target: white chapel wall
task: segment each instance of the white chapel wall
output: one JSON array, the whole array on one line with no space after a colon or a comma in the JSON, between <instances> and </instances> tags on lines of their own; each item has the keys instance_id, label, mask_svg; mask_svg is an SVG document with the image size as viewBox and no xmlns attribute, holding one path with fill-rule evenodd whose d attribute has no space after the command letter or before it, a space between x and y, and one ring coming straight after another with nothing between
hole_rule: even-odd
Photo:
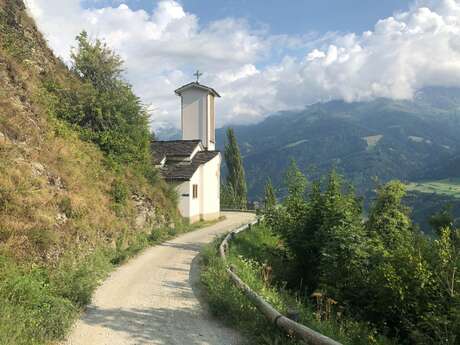
<instances>
[{"instance_id":1,"label":"white chapel wall","mask_svg":"<svg viewBox=\"0 0 460 345\"><path fill-rule=\"evenodd\" d=\"M201 167L199 167L190 180L189 189L190 189L189 196L190 212L189 217L191 222L199 221L201 213L200 200L202 194L201 187L201 177L202 173L201 171ZM193 198L193 185L198 185L198 198L196 199Z\"/></svg>"},{"instance_id":2,"label":"white chapel wall","mask_svg":"<svg viewBox=\"0 0 460 345\"><path fill-rule=\"evenodd\" d=\"M202 212L204 220L217 219L220 215L220 174L221 156L219 155L201 167L203 171L202 177L203 176Z\"/></svg>"},{"instance_id":3,"label":"white chapel wall","mask_svg":"<svg viewBox=\"0 0 460 345\"><path fill-rule=\"evenodd\" d=\"M190 195L190 184L188 180L177 185L175 189L179 197L179 201L178 206L180 213L183 217L189 218L190 216L190 208L189 197L185 196L186 194Z\"/></svg>"},{"instance_id":4,"label":"white chapel wall","mask_svg":"<svg viewBox=\"0 0 460 345\"><path fill-rule=\"evenodd\" d=\"M208 220L217 219L220 215L220 174L221 156L219 155L198 168L190 180L179 185L176 189L179 195L179 209L183 217L189 218L192 223L201 220L199 219ZM195 200L193 196L193 185L198 185L198 196ZM188 193L188 197L184 196Z\"/></svg>"}]
</instances>

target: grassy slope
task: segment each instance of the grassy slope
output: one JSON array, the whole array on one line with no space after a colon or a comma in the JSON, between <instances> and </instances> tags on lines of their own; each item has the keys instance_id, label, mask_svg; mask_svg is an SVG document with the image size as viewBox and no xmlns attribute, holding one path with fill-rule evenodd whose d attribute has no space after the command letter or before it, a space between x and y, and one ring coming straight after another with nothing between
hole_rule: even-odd
<instances>
[{"instance_id":1,"label":"grassy slope","mask_svg":"<svg viewBox=\"0 0 460 345\"><path fill-rule=\"evenodd\" d=\"M92 291L113 265L136 252L144 246L183 230L179 225L173 230L156 230L172 223L179 222L173 198L169 197L168 188L161 180L153 186L135 171L127 169L114 169L105 163L103 155L94 145L81 141L77 132L55 118L52 105L57 100L47 93L44 84L50 80L64 86L74 78L59 60L55 58L26 12L22 0L0 0L0 344L43 344L62 337L81 307L89 301ZM120 190L126 191L126 199L115 201L114 193Z\"/></svg>"},{"instance_id":2,"label":"grassy slope","mask_svg":"<svg viewBox=\"0 0 460 345\"><path fill-rule=\"evenodd\" d=\"M456 178L447 178L449 179L431 180L412 182L407 185L408 194L405 201L412 207L412 217L416 223L420 226L424 233L431 235L434 235L432 227L428 223L430 216L442 210L446 205L450 205L452 214L455 220L456 227L460 224L460 179Z\"/></svg>"},{"instance_id":3,"label":"grassy slope","mask_svg":"<svg viewBox=\"0 0 460 345\"><path fill-rule=\"evenodd\" d=\"M422 193L437 194L449 196L456 198L460 198L460 178L448 178L450 179L436 180L419 182L415 182L408 184L408 191L414 191Z\"/></svg>"},{"instance_id":4,"label":"grassy slope","mask_svg":"<svg viewBox=\"0 0 460 345\"><path fill-rule=\"evenodd\" d=\"M343 317L332 316L329 321L318 321L316 311L308 297L300 296L285 290L283 280L286 270L285 254L280 239L267 228L263 226L258 226L237 236L232 243L230 248L229 261L235 268L238 275L255 291L280 311L285 314L292 310L299 312L300 322L346 345L374 344L389 345L393 343L370 330L366 324L356 322ZM263 318L257 310L249 303L247 299L230 281L218 256L218 246L221 242L217 241L205 249L203 253L203 268L201 280L206 288L208 302L212 312L234 327L240 329L246 336L250 345L276 344L294 345L298 343L282 334ZM261 274L264 263L270 265L273 269L272 283L264 283Z\"/></svg>"}]
</instances>

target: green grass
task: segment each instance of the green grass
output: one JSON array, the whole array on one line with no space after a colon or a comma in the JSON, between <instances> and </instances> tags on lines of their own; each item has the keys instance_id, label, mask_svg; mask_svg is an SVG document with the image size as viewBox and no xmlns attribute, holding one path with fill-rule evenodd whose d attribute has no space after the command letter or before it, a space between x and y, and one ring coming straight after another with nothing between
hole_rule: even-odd
<instances>
[{"instance_id":1,"label":"green grass","mask_svg":"<svg viewBox=\"0 0 460 345\"><path fill-rule=\"evenodd\" d=\"M372 344L389 345L395 343L380 336L365 323L360 323L344 317L331 316L330 321L318 320L314 307L309 299L287 290L286 285L283 281L286 277L287 254L280 240L270 229L262 225L238 235L230 245L229 264L233 265L241 279L282 313L294 310L299 314L301 323L346 345L363 345ZM291 345L298 344L297 340L287 337L267 321L232 283L225 272L225 268L217 252L220 240L204 248L201 279L204 286L211 311L231 326L239 330L244 334L251 345L275 344L280 345ZM262 278L262 270L263 264L269 264L273 269L273 276L272 283L265 283Z\"/></svg>"},{"instance_id":2,"label":"green grass","mask_svg":"<svg viewBox=\"0 0 460 345\"><path fill-rule=\"evenodd\" d=\"M76 253L67 253L65 257L61 259L57 267L42 266L35 264L19 264L12 258L5 254L0 253L0 345L43 345L63 339L80 312L91 300L92 293L114 268L137 254L146 247L161 243L176 236L217 222L200 222L190 225L181 225L174 228L167 228L155 229L150 233L139 233L136 237L117 242L116 246L97 249L83 259L76 261Z\"/></svg>"},{"instance_id":3,"label":"green grass","mask_svg":"<svg viewBox=\"0 0 460 345\"><path fill-rule=\"evenodd\" d=\"M368 145L367 150L370 151L374 149L382 138L383 138L383 135L376 135L372 136L364 137L362 139L366 141L367 145Z\"/></svg>"},{"instance_id":4,"label":"green grass","mask_svg":"<svg viewBox=\"0 0 460 345\"><path fill-rule=\"evenodd\" d=\"M451 178L447 179L429 181L413 182L408 184L408 190L422 193L433 194L438 194L450 196L456 198L460 198L460 178Z\"/></svg>"}]
</instances>

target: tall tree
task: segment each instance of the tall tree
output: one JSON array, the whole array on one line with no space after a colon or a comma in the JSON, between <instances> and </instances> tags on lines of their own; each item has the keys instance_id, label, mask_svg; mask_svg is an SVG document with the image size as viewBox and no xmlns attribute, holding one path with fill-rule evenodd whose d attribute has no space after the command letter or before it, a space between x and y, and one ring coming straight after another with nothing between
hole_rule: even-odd
<instances>
[{"instance_id":1,"label":"tall tree","mask_svg":"<svg viewBox=\"0 0 460 345\"><path fill-rule=\"evenodd\" d=\"M268 179L265 186L264 195L264 206L266 210L268 210L272 208L276 205L277 201L275 191L270 178L268 178Z\"/></svg>"},{"instance_id":2,"label":"tall tree","mask_svg":"<svg viewBox=\"0 0 460 345\"><path fill-rule=\"evenodd\" d=\"M80 76L83 80L88 81L98 90L103 91L109 90L117 87L120 82L123 69L123 60L103 42L99 40L92 42L89 40L87 32L83 30L76 38L79 47L71 52L72 66L72 71Z\"/></svg>"},{"instance_id":3,"label":"tall tree","mask_svg":"<svg viewBox=\"0 0 460 345\"><path fill-rule=\"evenodd\" d=\"M227 142L224 153L226 164L228 171L227 180L227 184L232 188L235 195L235 203L234 207L245 209L247 206L247 188L244 169L241 156L240 151L235 134L232 128L228 128L227 131Z\"/></svg>"},{"instance_id":4,"label":"tall tree","mask_svg":"<svg viewBox=\"0 0 460 345\"><path fill-rule=\"evenodd\" d=\"M221 186L220 193L220 199L221 207L230 209L238 207L236 204L236 196L232 186L227 183L223 183Z\"/></svg>"},{"instance_id":5,"label":"tall tree","mask_svg":"<svg viewBox=\"0 0 460 345\"><path fill-rule=\"evenodd\" d=\"M401 202L406 193L406 188L400 181L392 181L378 188L377 193L377 198L371 208L369 214L369 218L367 222L367 228L371 235L382 241L387 248L391 248L398 247L409 242L413 234L413 226L410 217L410 209Z\"/></svg>"},{"instance_id":6,"label":"tall tree","mask_svg":"<svg viewBox=\"0 0 460 345\"><path fill-rule=\"evenodd\" d=\"M54 104L57 116L81 128L82 133L85 138L94 142L105 152L110 159L117 162L135 164L149 171L150 161L150 149L149 145L150 137L148 115L140 100L134 93L131 86L122 77L123 60L105 44L99 40L91 41L86 32L82 32L77 38L77 47L71 53L71 69L81 81L62 86L55 83L48 86L50 91L57 93L59 101Z\"/></svg>"},{"instance_id":7,"label":"tall tree","mask_svg":"<svg viewBox=\"0 0 460 345\"><path fill-rule=\"evenodd\" d=\"M449 204L443 207L440 211L434 214L430 217L428 221L430 225L436 233L436 234L440 235L442 231L442 229L447 228L449 228L453 226L455 221L452 210L452 206L453 205Z\"/></svg>"},{"instance_id":8,"label":"tall tree","mask_svg":"<svg viewBox=\"0 0 460 345\"><path fill-rule=\"evenodd\" d=\"M377 189L377 197L370 209L369 218L366 224L366 229L370 239L368 269L368 273L365 278L367 289L362 289L363 297L358 303L365 303L359 307L364 310L369 320L382 328L398 329L402 337L408 338L413 331L413 325L423 322L421 316L426 314L430 309L431 301L428 291L433 290L432 283L432 277L427 260L420 254L423 250L422 241L412 223L410 216L410 209L402 203L406 192L405 186L400 181L392 181Z\"/></svg>"}]
</instances>

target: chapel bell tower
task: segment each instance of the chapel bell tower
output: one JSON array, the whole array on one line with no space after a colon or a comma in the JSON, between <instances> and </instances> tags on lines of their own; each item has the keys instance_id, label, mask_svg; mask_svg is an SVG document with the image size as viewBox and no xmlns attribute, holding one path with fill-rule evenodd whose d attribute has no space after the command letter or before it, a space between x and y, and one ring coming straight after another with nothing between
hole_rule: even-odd
<instances>
[{"instance_id":1,"label":"chapel bell tower","mask_svg":"<svg viewBox=\"0 0 460 345\"><path fill-rule=\"evenodd\" d=\"M182 140L200 140L207 151L215 151L215 98L220 96L215 90L199 83L199 78L201 74L198 70L195 74L197 81L185 85L174 91L181 98L181 116Z\"/></svg>"}]
</instances>

